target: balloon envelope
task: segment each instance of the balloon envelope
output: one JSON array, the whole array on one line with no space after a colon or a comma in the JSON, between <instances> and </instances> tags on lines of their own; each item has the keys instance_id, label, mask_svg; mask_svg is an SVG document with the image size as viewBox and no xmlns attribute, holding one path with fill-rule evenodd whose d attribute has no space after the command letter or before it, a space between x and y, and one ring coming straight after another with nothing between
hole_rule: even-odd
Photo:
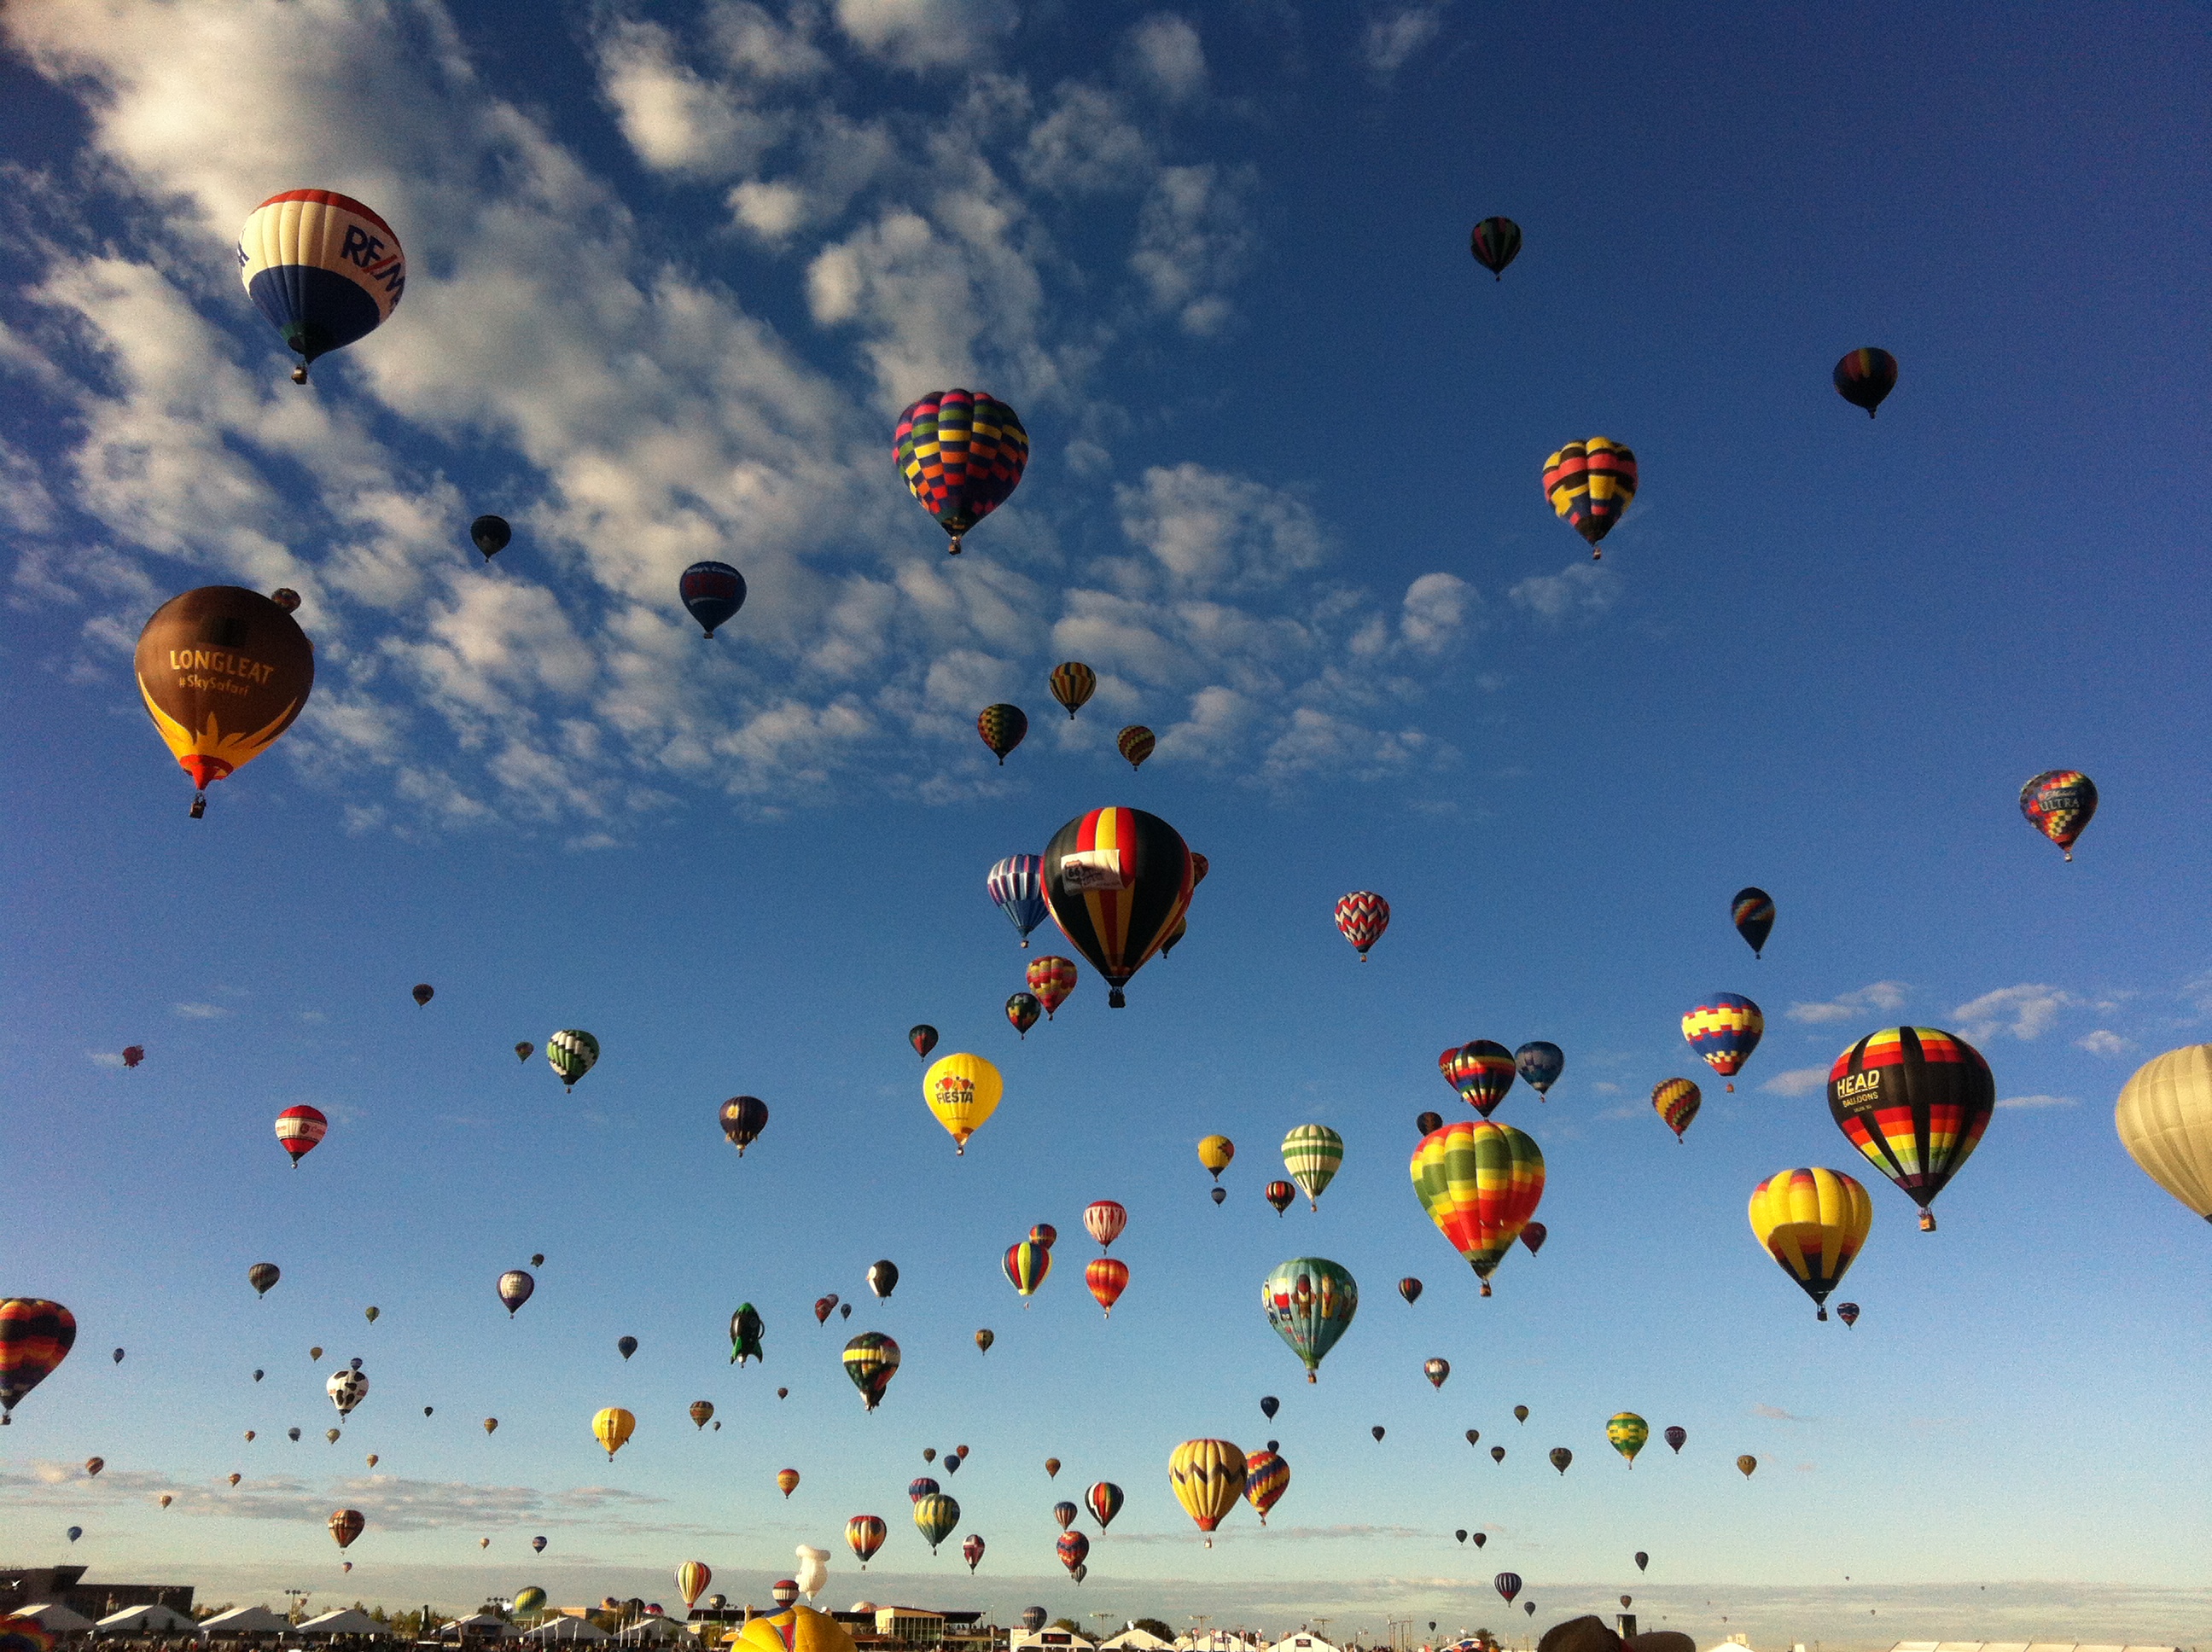
<instances>
[{"instance_id":1,"label":"balloon envelope","mask_svg":"<svg viewBox=\"0 0 2212 1652\"><path fill-rule=\"evenodd\" d=\"M1356 1313L1358 1292L1353 1276L1338 1264L1322 1258L1300 1257L1279 1264L1263 1279L1263 1306L1269 1322L1304 1364L1310 1383L1317 1381L1318 1365L1348 1328Z\"/></svg>"},{"instance_id":2,"label":"balloon envelope","mask_svg":"<svg viewBox=\"0 0 2212 1652\"><path fill-rule=\"evenodd\" d=\"M2033 776L2022 788L2019 803L2025 818L2063 850L2064 859L2072 860L2071 847L2093 818L2098 805L2098 792L2094 781L2076 770L2052 770Z\"/></svg>"},{"instance_id":3,"label":"balloon envelope","mask_svg":"<svg viewBox=\"0 0 2212 1652\"><path fill-rule=\"evenodd\" d=\"M1816 1303L1819 1320L1826 1320L1826 1299L1855 1260L1871 1225L1871 1200L1864 1187L1850 1176L1822 1167L1784 1170L1759 1183L1751 1197L1748 1215L1755 1237Z\"/></svg>"},{"instance_id":4,"label":"balloon envelope","mask_svg":"<svg viewBox=\"0 0 2212 1652\"><path fill-rule=\"evenodd\" d=\"M1895 1027L1864 1036L1837 1058L1830 1071L1826 1092L1832 1117L1845 1136L1881 1172L1917 1204L1922 1230L1935 1230L1932 1201L1972 1154L1992 1117L1996 1098L1993 1076L1985 1058L1961 1038L1933 1028Z\"/></svg>"},{"instance_id":5,"label":"balloon envelope","mask_svg":"<svg viewBox=\"0 0 2212 1652\"><path fill-rule=\"evenodd\" d=\"M1066 937L1109 984L1109 1008L1124 1006L1123 987L1183 917L1193 888L1193 871L1188 846L1171 825L1146 811L1123 807L1095 809L1065 823L1050 841L1044 856L1043 881L1053 916Z\"/></svg>"},{"instance_id":6,"label":"balloon envelope","mask_svg":"<svg viewBox=\"0 0 2212 1652\"><path fill-rule=\"evenodd\" d=\"M950 554L960 554L965 531L1005 501L1020 482L1030 454L1028 435L1014 410L986 393L957 388L929 393L908 407L900 416L894 433L894 459L915 497L951 537Z\"/></svg>"},{"instance_id":7,"label":"balloon envelope","mask_svg":"<svg viewBox=\"0 0 2212 1652\"><path fill-rule=\"evenodd\" d=\"M1849 403L1869 412L1870 419L1896 384L1899 368L1895 357L1887 351L1875 347L1864 347L1846 352L1836 364L1831 378L1838 394Z\"/></svg>"},{"instance_id":8,"label":"balloon envelope","mask_svg":"<svg viewBox=\"0 0 2212 1652\"><path fill-rule=\"evenodd\" d=\"M1025 948L1031 932L1048 915L1049 908L1043 890L1043 857L1032 854L1018 854L1005 857L993 865L986 877L987 893L1012 924Z\"/></svg>"},{"instance_id":9,"label":"balloon envelope","mask_svg":"<svg viewBox=\"0 0 2212 1652\"><path fill-rule=\"evenodd\" d=\"M310 365L323 354L358 341L391 316L404 294L406 271L404 251L394 231L375 211L356 199L331 191L312 188L289 191L267 198L252 212L240 233L237 254L240 280L255 307L301 360L293 373L295 382L306 383Z\"/></svg>"},{"instance_id":10,"label":"balloon envelope","mask_svg":"<svg viewBox=\"0 0 2212 1652\"><path fill-rule=\"evenodd\" d=\"M1755 957L1760 956L1775 922L1775 906L1772 897L1761 889L1753 886L1738 890L1731 903L1731 917L1733 924L1746 942L1753 947Z\"/></svg>"},{"instance_id":11,"label":"balloon envelope","mask_svg":"<svg viewBox=\"0 0 2212 1652\"><path fill-rule=\"evenodd\" d=\"M1469 1262L1488 1296L1490 1277L1535 1212L1545 1187L1545 1165L1540 1148L1525 1133L1486 1120L1455 1121L1422 1139L1409 1167L1418 1199L1438 1230Z\"/></svg>"},{"instance_id":12,"label":"balloon envelope","mask_svg":"<svg viewBox=\"0 0 2212 1652\"><path fill-rule=\"evenodd\" d=\"M1245 1492L1248 1463L1244 1454L1231 1442L1204 1437L1184 1442L1171 1452L1170 1468L1170 1485L1179 1503L1212 1543L1211 1534Z\"/></svg>"},{"instance_id":13,"label":"balloon envelope","mask_svg":"<svg viewBox=\"0 0 2212 1652\"><path fill-rule=\"evenodd\" d=\"M1544 1041L1532 1041L1519 1047L1513 1054L1516 1067L1521 1079L1544 1096L1563 1073L1565 1062L1564 1052L1555 1044Z\"/></svg>"},{"instance_id":14,"label":"balloon envelope","mask_svg":"<svg viewBox=\"0 0 2212 1652\"><path fill-rule=\"evenodd\" d=\"M923 1083L925 1099L933 1115L955 1139L957 1154L964 1154L965 1143L996 1110L1003 1092L1003 1081L998 1069L986 1059L965 1052L941 1058L926 1072Z\"/></svg>"},{"instance_id":15,"label":"balloon envelope","mask_svg":"<svg viewBox=\"0 0 2212 1652\"><path fill-rule=\"evenodd\" d=\"M200 792L259 756L289 728L307 701L314 678L314 652L294 617L270 598L240 586L213 586L186 592L166 603L149 619L137 641L133 665L147 711L176 760Z\"/></svg>"},{"instance_id":16,"label":"balloon envelope","mask_svg":"<svg viewBox=\"0 0 2212 1652\"><path fill-rule=\"evenodd\" d=\"M741 573L732 566L716 561L702 561L688 567L679 578L679 597L690 616L701 625L706 638L713 638L718 629L743 607L748 591Z\"/></svg>"},{"instance_id":17,"label":"balloon envelope","mask_svg":"<svg viewBox=\"0 0 2212 1652\"><path fill-rule=\"evenodd\" d=\"M2201 1217L2212 1220L2212 1045L2198 1044L2166 1052L2140 1067L2122 1089L2115 1110L2115 1125L2123 1145L2142 1169L2177 1200Z\"/></svg>"}]
</instances>

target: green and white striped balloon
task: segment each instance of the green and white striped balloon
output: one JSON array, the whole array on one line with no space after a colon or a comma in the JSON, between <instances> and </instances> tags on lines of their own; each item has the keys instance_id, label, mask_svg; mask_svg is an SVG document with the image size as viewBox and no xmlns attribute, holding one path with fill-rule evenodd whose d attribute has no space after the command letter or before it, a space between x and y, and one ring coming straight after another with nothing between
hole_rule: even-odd
<instances>
[{"instance_id":1,"label":"green and white striped balloon","mask_svg":"<svg viewBox=\"0 0 2212 1652\"><path fill-rule=\"evenodd\" d=\"M550 1065L569 1089L596 1064L601 1052L597 1040L589 1032L580 1029L561 1029L550 1036L546 1043L546 1055Z\"/></svg>"},{"instance_id":2,"label":"green and white striped balloon","mask_svg":"<svg viewBox=\"0 0 2212 1652\"><path fill-rule=\"evenodd\" d=\"M1286 1136L1281 1148L1286 1172L1309 1196L1310 1208L1317 1209L1317 1200L1340 1167L1344 1155L1343 1138L1327 1126L1310 1124L1297 1127Z\"/></svg>"}]
</instances>

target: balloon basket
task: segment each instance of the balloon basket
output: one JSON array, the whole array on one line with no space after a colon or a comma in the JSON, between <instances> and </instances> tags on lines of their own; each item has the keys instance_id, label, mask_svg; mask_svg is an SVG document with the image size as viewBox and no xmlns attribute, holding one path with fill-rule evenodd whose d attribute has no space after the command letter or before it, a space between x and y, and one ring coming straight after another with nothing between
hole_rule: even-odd
<instances>
[{"instance_id":1,"label":"balloon basket","mask_svg":"<svg viewBox=\"0 0 2212 1652\"><path fill-rule=\"evenodd\" d=\"M1936 1230L1936 1220L1931 1210L1923 1207L1919 1212L1919 1228L1922 1232L1933 1232Z\"/></svg>"}]
</instances>

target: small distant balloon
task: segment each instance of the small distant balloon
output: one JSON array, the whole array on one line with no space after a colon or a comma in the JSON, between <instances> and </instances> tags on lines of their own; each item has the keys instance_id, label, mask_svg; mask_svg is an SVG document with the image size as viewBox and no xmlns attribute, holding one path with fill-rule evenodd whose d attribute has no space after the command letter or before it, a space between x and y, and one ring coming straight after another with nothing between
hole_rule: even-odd
<instances>
[{"instance_id":1,"label":"small distant balloon","mask_svg":"<svg viewBox=\"0 0 2212 1652\"><path fill-rule=\"evenodd\" d=\"M986 1353L995 1340L994 1333L988 1328L980 1328L975 1333L975 1340L980 1352Z\"/></svg>"},{"instance_id":2,"label":"small distant balloon","mask_svg":"<svg viewBox=\"0 0 2212 1652\"><path fill-rule=\"evenodd\" d=\"M1572 1453L1568 1448L1558 1447L1551 1449L1548 1455L1551 1464L1563 1475L1572 1461Z\"/></svg>"},{"instance_id":3,"label":"small distant balloon","mask_svg":"<svg viewBox=\"0 0 2212 1652\"><path fill-rule=\"evenodd\" d=\"M1441 1114L1433 1111L1424 1111L1417 1116L1416 1127L1419 1133L1425 1136L1442 1128L1444 1121Z\"/></svg>"},{"instance_id":4,"label":"small distant balloon","mask_svg":"<svg viewBox=\"0 0 2212 1652\"><path fill-rule=\"evenodd\" d=\"M1678 1425L1670 1425L1663 1430L1662 1436L1672 1451L1678 1455L1687 1438L1686 1430Z\"/></svg>"},{"instance_id":5,"label":"small distant balloon","mask_svg":"<svg viewBox=\"0 0 2212 1652\"><path fill-rule=\"evenodd\" d=\"M1530 1221L1524 1225L1521 1236L1522 1242L1532 1255L1540 1252L1547 1238L1548 1231L1545 1225L1539 1222Z\"/></svg>"},{"instance_id":6,"label":"small distant balloon","mask_svg":"<svg viewBox=\"0 0 2212 1652\"><path fill-rule=\"evenodd\" d=\"M1864 347L1846 352L1836 364L1832 377L1837 392L1850 404L1865 410L1873 419L1879 405L1895 387L1899 371L1897 361L1890 352L1875 347Z\"/></svg>"},{"instance_id":7,"label":"small distant balloon","mask_svg":"<svg viewBox=\"0 0 2212 1652\"><path fill-rule=\"evenodd\" d=\"M1027 716L1019 707L1002 701L988 707L977 716L978 736L996 757L1002 767L1006 758L1025 738L1029 726Z\"/></svg>"},{"instance_id":8,"label":"small distant balloon","mask_svg":"<svg viewBox=\"0 0 2212 1652\"><path fill-rule=\"evenodd\" d=\"M520 1062L526 1063L535 1052L535 1045L528 1041L517 1042L514 1048Z\"/></svg>"},{"instance_id":9,"label":"small distant balloon","mask_svg":"<svg viewBox=\"0 0 2212 1652\"><path fill-rule=\"evenodd\" d=\"M426 1006L434 996L434 989L429 983L422 982L414 985L411 995L418 1006Z\"/></svg>"},{"instance_id":10,"label":"small distant balloon","mask_svg":"<svg viewBox=\"0 0 2212 1652\"><path fill-rule=\"evenodd\" d=\"M939 1034L935 1027L927 1023L917 1023L909 1029L908 1037L918 1057L926 1060L939 1042Z\"/></svg>"},{"instance_id":11,"label":"small distant balloon","mask_svg":"<svg viewBox=\"0 0 2212 1652\"><path fill-rule=\"evenodd\" d=\"M2019 805L2027 820L2063 850L2065 860L2072 860L2072 846L2092 820L2098 806L2098 791L2093 780L2078 771L2052 770L2036 775L2022 787Z\"/></svg>"},{"instance_id":12,"label":"small distant balloon","mask_svg":"<svg viewBox=\"0 0 2212 1652\"><path fill-rule=\"evenodd\" d=\"M702 626L704 636L709 639L743 607L748 592L743 574L732 565L714 561L703 561L687 567L679 579L679 598L692 618Z\"/></svg>"},{"instance_id":13,"label":"small distant balloon","mask_svg":"<svg viewBox=\"0 0 2212 1652\"><path fill-rule=\"evenodd\" d=\"M1377 1424L1371 1427L1370 1431L1373 1439L1379 1443L1384 1439L1386 1432L1384 1426Z\"/></svg>"},{"instance_id":14,"label":"small distant balloon","mask_svg":"<svg viewBox=\"0 0 2212 1652\"><path fill-rule=\"evenodd\" d=\"M1340 897L1334 908L1334 920L1342 935L1355 947L1362 962L1367 961L1369 951L1387 930L1390 918L1390 908L1382 896L1370 890L1358 890Z\"/></svg>"},{"instance_id":15,"label":"small distant balloon","mask_svg":"<svg viewBox=\"0 0 2212 1652\"><path fill-rule=\"evenodd\" d=\"M1775 921L1776 910L1773 897L1762 889L1751 885L1737 891L1731 902L1731 920L1746 942L1753 947L1755 957L1763 956L1763 947L1770 935Z\"/></svg>"},{"instance_id":16,"label":"small distant balloon","mask_svg":"<svg viewBox=\"0 0 2212 1652\"><path fill-rule=\"evenodd\" d=\"M1116 745L1121 756L1131 764L1133 770L1139 768L1153 752L1156 743L1154 733L1150 728L1141 725L1131 725L1121 729L1117 736Z\"/></svg>"},{"instance_id":17,"label":"small distant balloon","mask_svg":"<svg viewBox=\"0 0 2212 1652\"><path fill-rule=\"evenodd\" d=\"M1270 1420L1275 1417L1279 1410L1280 1402L1278 1397L1272 1395L1262 1396L1259 1403L1264 1416Z\"/></svg>"},{"instance_id":18,"label":"small distant balloon","mask_svg":"<svg viewBox=\"0 0 2212 1652\"><path fill-rule=\"evenodd\" d=\"M1423 1292L1424 1287L1422 1282L1417 1278L1409 1276L1398 1281L1398 1291L1408 1304L1416 1303Z\"/></svg>"},{"instance_id":19,"label":"small distant balloon","mask_svg":"<svg viewBox=\"0 0 2212 1652\"><path fill-rule=\"evenodd\" d=\"M1279 1180L1268 1182L1262 1193L1267 1201L1280 1216L1295 1200L1297 1194L1295 1187L1290 1181Z\"/></svg>"},{"instance_id":20,"label":"small distant balloon","mask_svg":"<svg viewBox=\"0 0 2212 1652\"><path fill-rule=\"evenodd\" d=\"M1740 1456L1735 1460L1736 1466L1747 1479L1751 1477L1759 1465L1756 1457L1747 1454Z\"/></svg>"},{"instance_id":21,"label":"small distant balloon","mask_svg":"<svg viewBox=\"0 0 2212 1652\"><path fill-rule=\"evenodd\" d=\"M1471 232L1470 245L1473 258L1501 282L1503 270L1510 264L1521 251L1522 237L1519 226L1510 218L1493 216L1477 222Z\"/></svg>"},{"instance_id":22,"label":"small distant balloon","mask_svg":"<svg viewBox=\"0 0 2212 1652\"><path fill-rule=\"evenodd\" d=\"M483 514L476 519L470 524L469 533L471 540L488 562L511 542L512 533L510 525L505 519L495 514Z\"/></svg>"},{"instance_id":23,"label":"small distant balloon","mask_svg":"<svg viewBox=\"0 0 2212 1652\"><path fill-rule=\"evenodd\" d=\"M126 1068L134 1068L143 1061L145 1053L143 1046L133 1045L125 1048L122 1054L122 1058Z\"/></svg>"}]
</instances>

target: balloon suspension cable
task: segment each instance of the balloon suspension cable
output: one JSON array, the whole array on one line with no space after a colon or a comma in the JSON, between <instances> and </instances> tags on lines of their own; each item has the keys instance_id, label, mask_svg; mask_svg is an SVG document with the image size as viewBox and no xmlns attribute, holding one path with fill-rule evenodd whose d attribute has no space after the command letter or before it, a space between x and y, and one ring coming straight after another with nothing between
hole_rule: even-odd
<instances>
[{"instance_id":1,"label":"balloon suspension cable","mask_svg":"<svg viewBox=\"0 0 2212 1652\"><path fill-rule=\"evenodd\" d=\"M1936 1222L1935 1215L1931 1209L1923 1206L1919 1210L1919 1230L1923 1232L1933 1232L1936 1230Z\"/></svg>"},{"instance_id":2,"label":"balloon suspension cable","mask_svg":"<svg viewBox=\"0 0 2212 1652\"><path fill-rule=\"evenodd\" d=\"M204 792L197 791L189 811L189 817L197 820L204 817L206 806L206 798Z\"/></svg>"}]
</instances>

